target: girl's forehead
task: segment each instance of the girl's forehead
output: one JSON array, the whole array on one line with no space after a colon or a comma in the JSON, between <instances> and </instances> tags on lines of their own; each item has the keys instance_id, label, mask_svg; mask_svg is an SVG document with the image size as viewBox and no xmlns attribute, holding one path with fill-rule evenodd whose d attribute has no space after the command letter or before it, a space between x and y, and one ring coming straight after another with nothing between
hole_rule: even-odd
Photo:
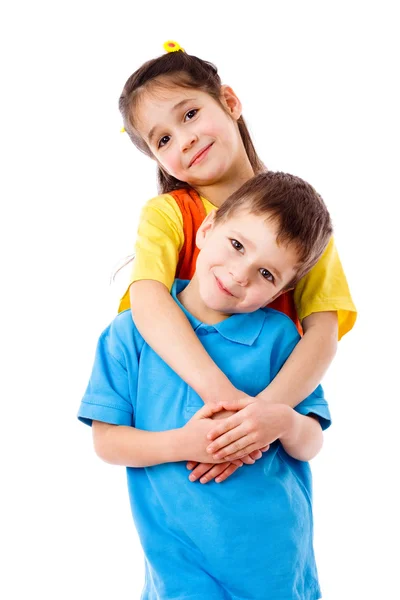
<instances>
[{"instance_id":1,"label":"girl's forehead","mask_svg":"<svg viewBox=\"0 0 400 600\"><path fill-rule=\"evenodd\" d=\"M160 78L151 82L142 89L138 96L138 103L140 103L153 100L157 102L172 102L177 99L178 101L184 98L190 98L194 96L198 97L203 96L209 96L207 93L195 88L183 86L164 78Z\"/></svg>"}]
</instances>

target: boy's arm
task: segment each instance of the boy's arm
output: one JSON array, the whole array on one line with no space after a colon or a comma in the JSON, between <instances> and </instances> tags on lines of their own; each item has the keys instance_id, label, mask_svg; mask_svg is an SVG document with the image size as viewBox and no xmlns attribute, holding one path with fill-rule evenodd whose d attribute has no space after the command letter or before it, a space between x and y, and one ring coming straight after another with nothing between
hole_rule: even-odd
<instances>
[{"instance_id":1,"label":"boy's arm","mask_svg":"<svg viewBox=\"0 0 400 600\"><path fill-rule=\"evenodd\" d=\"M130 295L133 319L141 335L153 349L186 383L192 387L205 403L216 403L224 399L235 400L245 395L234 387L226 376L217 366L200 343L187 318L171 296L167 288L163 283L152 280L141 280L132 284L130 288Z\"/></svg>"},{"instance_id":2,"label":"boy's arm","mask_svg":"<svg viewBox=\"0 0 400 600\"><path fill-rule=\"evenodd\" d=\"M281 435L279 439L285 450L291 457L301 461L308 461L315 457L321 450L323 443L323 432L319 422L314 416L304 416L289 408L290 414L288 417L288 427L286 432Z\"/></svg>"},{"instance_id":3,"label":"boy's arm","mask_svg":"<svg viewBox=\"0 0 400 600\"><path fill-rule=\"evenodd\" d=\"M94 420L92 426L94 447L97 455L106 462L117 465L132 467L146 467L171 462L177 462L187 460L194 460L200 462L206 460L213 463L224 462L210 459L205 450L207 442L207 435L213 424L210 418L214 413L219 411L222 407L215 405L209 405L200 409L182 428L158 432L152 432L138 429L134 427L117 425Z\"/></svg>"},{"instance_id":4,"label":"boy's arm","mask_svg":"<svg viewBox=\"0 0 400 600\"><path fill-rule=\"evenodd\" d=\"M162 432L151 432L137 429L133 427L120 426L98 421L93 421L92 425L94 449L101 459L111 464L132 467L144 467L169 462L184 460L182 456L182 447L180 443L179 430L173 430Z\"/></svg>"},{"instance_id":5,"label":"boy's arm","mask_svg":"<svg viewBox=\"0 0 400 600\"><path fill-rule=\"evenodd\" d=\"M271 383L256 397L270 403L279 403L294 407L315 390L331 363L337 350L338 328L337 312L321 312L312 314L305 318L303 322L304 337L298 343L280 371Z\"/></svg>"}]
</instances>

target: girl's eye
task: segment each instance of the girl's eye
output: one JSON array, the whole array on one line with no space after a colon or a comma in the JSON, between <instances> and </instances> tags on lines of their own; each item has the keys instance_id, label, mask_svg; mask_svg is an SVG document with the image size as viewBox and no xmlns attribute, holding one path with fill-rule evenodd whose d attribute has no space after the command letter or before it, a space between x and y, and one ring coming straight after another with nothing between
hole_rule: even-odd
<instances>
[{"instance_id":1,"label":"girl's eye","mask_svg":"<svg viewBox=\"0 0 400 600\"><path fill-rule=\"evenodd\" d=\"M236 250L240 251L244 250L244 248L242 244L236 240L235 239L231 239L230 241L232 245Z\"/></svg>"},{"instance_id":2,"label":"girl's eye","mask_svg":"<svg viewBox=\"0 0 400 600\"><path fill-rule=\"evenodd\" d=\"M160 148L166 145L168 142L170 138L170 136L166 135L168 136L163 136L160 140L158 144L158 148Z\"/></svg>"},{"instance_id":3,"label":"girl's eye","mask_svg":"<svg viewBox=\"0 0 400 600\"><path fill-rule=\"evenodd\" d=\"M186 113L184 119L185 121L193 119L193 117L197 114L198 110L199 109L192 109Z\"/></svg>"},{"instance_id":4,"label":"girl's eye","mask_svg":"<svg viewBox=\"0 0 400 600\"><path fill-rule=\"evenodd\" d=\"M260 271L263 278L273 283L274 283L275 280L273 274L272 276L271 272L264 268L260 269Z\"/></svg>"}]
</instances>

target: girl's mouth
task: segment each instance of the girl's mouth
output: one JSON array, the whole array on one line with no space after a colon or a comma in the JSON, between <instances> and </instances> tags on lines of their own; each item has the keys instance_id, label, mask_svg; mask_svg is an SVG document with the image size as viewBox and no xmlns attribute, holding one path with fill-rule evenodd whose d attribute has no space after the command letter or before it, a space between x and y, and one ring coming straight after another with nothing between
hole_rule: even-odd
<instances>
[{"instance_id":1,"label":"girl's mouth","mask_svg":"<svg viewBox=\"0 0 400 600\"><path fill-rule=\"evenodd\" d=\"M207 146L198 152L193 158L189 164L189 168L196 164L197 164L203 160L207 155L213 144L214 143L212 143Z\"/></svg>"}]
</instances>

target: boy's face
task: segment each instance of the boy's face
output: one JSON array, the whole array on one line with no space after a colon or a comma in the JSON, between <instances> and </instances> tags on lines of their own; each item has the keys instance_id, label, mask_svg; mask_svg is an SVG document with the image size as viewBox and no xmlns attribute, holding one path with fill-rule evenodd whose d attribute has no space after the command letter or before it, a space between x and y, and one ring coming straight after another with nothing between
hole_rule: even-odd
<instances>
[{"instance_id":1,"label":"boy's face","mask_svg":"<svg viewBox=\"0 0 400 600\"><path fill-rule=\"evenodd\" d=\"M265 215L257 216L244 209L224 221L215 225L213 212L206 218L198 232L196 241L200 251L197 261L196 272L198 287L202 302L210 309L226 314L252 312L268 304L280 294L282 290L295 276L298 259L297 251L293 246L277 245L276 239L277 229L274 222L267 220Z\"/></svg>"}]
</instances>

